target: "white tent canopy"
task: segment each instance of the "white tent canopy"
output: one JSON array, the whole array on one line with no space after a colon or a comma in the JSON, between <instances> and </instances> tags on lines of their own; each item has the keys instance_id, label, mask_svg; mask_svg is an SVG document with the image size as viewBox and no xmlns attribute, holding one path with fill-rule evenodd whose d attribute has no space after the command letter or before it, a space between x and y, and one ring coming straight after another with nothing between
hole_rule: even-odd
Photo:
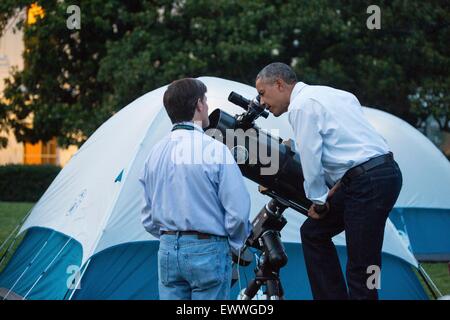
<instances>
[{"instance_id":1,"label":"white tent canopy","mask_svg":"<svg viewBox=\"0 0 450 320\"><path fill-rule=\"evenodd\" d=\"M396 207L402 207L450 209L450 163L439 149L434 146L423 134L403 120L385 112L376 109L364 108L364 111L371 124L380 132L387 141L395 156L395 158L401 168L403 175L403 186L399 197L396 203Z\"/></svg>"}]
</instances>

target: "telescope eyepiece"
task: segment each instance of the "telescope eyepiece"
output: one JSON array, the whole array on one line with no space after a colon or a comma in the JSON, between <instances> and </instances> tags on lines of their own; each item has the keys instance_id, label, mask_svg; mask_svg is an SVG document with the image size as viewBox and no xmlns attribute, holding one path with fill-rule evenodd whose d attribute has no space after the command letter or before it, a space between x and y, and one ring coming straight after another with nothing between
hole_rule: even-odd
<instances>
[{"instance_id":1,"label":"telescope eyepiece","mask_svg":"<svg viewBox=\"0 0 450 320\"><path fill-rule=\"evenodd\" d=\"M237 105L241 107L247 111L251 102L251 101L236 93L237 92L232 91L229 95L228 97L228 101L232 102L232 103Z\"/></svg>"},{"instance_id":2,"label":"telescope eyepiece","mask_svg":"<svg viewBox=\"0 0 450 320\"><path fill-rule=\"evenodd\" d=\"M241 107L248 112L242 115L241 119L245 122L251 123L257 118L261 116L267 118L269 114L265 109L265 105L260 105L260 96L258 95L255 99L251 101L252 100L247 99L233 91L228 95L228 101Z\"/></svg>"}]
</instances>

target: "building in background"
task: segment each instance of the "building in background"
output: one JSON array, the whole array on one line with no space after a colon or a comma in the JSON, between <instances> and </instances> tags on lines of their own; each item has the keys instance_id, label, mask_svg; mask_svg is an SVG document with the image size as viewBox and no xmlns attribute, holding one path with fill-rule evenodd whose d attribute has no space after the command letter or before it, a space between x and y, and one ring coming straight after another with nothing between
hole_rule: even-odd
<instances>
[{"instance_id":1,"label":"building in background","mask_svg":"<svg viewBox=\"0 0 450 320\"><path fill-rule=\"evenodd\" d=\"M53 164L63 166L69 161L71 157L77 150L77 146L72 146L66 149L61 148L57 145L56 138L51 139L48 143L40 142L34 144L17 142L11 130L6 135L8 139L8 146L4 149L0 149L0 165L9 164ZM0 38L0 99L3 99L4 80L10 76L10 69L15 65L20 71L23 67L23 61L22 54L24 50L23 31L15 29L15 25L18 19L26 15L28 24L32 24L36 22L37 17L43 18L45 15L44 9L36 4L32 4L28 10L18 13L16 17L12 18ZM0 134L5 135L2 131Z\"/></svg>"}]
</instances>

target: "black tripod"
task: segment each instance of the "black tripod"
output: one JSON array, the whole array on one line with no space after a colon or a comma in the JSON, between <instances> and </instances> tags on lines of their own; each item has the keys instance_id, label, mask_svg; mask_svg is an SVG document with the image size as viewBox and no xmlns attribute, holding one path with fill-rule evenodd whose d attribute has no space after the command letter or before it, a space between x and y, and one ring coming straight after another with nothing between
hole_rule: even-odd
<instances>
[{"instance_id":1,"label":"black tripod","mask_svg":"<svg viewBox=\"0 0 450 320\"><path fill-rule=\"evenodd\" d=\"M282 285L279 276L279 272L280 268L274 268L268 261L267 256L263 253L260 260L261 262L255 269L255 277L249 284L246 289L244 293L243 300L252 300L262 285L266 287L266 292L264 292L268 300L279 300L284 299L284 293Z\"/></svg>"},{"instance_id":2,"label":"black tripod","mask_svg":"<svg viewBox=\"0 0 450 320\"><path fill-rule=\"evenodd\" d=\"M247 245L263 251L255 269L255 277L248 285L244 293L243 300L251 300L256 294L262 285L265 287L265 294L268 300L279 300L284 298L284 293L279 275L280 269L285 266L288 260L285 250L280 238L280 232L287 222L282 215L287 206L284 205L279 201L273 198L260 212L253 221L253 228L252 233L247 240Z\"/></svg>"}]
</instances>

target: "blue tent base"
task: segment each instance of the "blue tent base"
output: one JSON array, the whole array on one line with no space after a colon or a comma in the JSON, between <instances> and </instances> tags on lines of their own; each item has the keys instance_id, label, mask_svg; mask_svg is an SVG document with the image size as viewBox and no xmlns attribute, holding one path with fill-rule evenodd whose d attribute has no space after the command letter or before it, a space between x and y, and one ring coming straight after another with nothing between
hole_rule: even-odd
<instances>
[{"instance_id":1,"label":"blue tent base","mask_svg":"<svg viewBox=\"0 0 450 320\"><path fill-rule=\"evenodd\" d=\"M63 299L68 289L68 281L72 275L71 270L80 266L82 258L82 248L80 243L58 232L45 228L35 227L28 230L24 238L7 265L0 275L0 284L2 299L6 296L6 299L20 299L24 297L31 300L52 299Z\"/></svg>"},{"instance_id":2,"label":"blue tent base","mask_svg":"<svg viewBox=\"0 0 450 320\"><path fill-rule=\"evenodd\" d=\"M389 216L391 220L403 236L409 243L410 249L419 261L450 261L450 209L437 209L415 208L394 208Z\"/></svg>"},{"instance_id":3,"label":"blue tent base","mask_svg":"<svg viewBox=\"0 0 450 320\"><path fill-rule=\"evenodd\" d=\"M75 291L72 299L77 300L136 300L159 299L158 288L157 254L159 246L159 242L154 241L150 242L137 242L125 244L109 248L93 256L81 280L81 289Z\"/></svg>"},{"instance_id":4,"label":"blue tent base","mask_svg":"<svg viewBox=\"0 0 450 320\"><path fill-rule=\"evenodd\" d=\"M131 243L118 246L105 250L93 257L87 270L81 282L81 290L77 290L72 299L158 299L157 251L159 246L158 242L147 242ZM383 261L381 281L381 288L379 292L380 299L393 300L420 300L428 298L411 265L403 260L388 254L383 254ZM281 271L281 279L285 292L285 298L295 300L312 299L311 293L305 267L301 245L289 243L284 245L290 260ZM254 277L254 264L244 268L240 268L241 284L244 288L247 282ZM337 247L343 270L345 270L346 248L342 246ZM240 290L237 282L233 287L231 293L231 299L237 299Z\"/></svg>"},{"instance_id":5,"label":"blue tent base","mask_svg":"<svg viewBox=\"0 0 450 320\"><path fill-rule=\"evenodd\" d=\"M403 260L389 254L383 254L382 261L381 289L379 291L379 298L382 300L424 300L428 298L420 282L415 274L411 265ZM312 299L312 295L309 284L301 245L289 243L284 245L289 259L288 263L280 272L280 277L285 293L285 298L289 300L297 300ZM244 275L242 275L243 268L240 269L241 277L241 284L243 279L245 280L243 285L254 277L254 264L246 268ZM337 246L337 250L341 265L342 270L345 270L346 258L346 248L343 246ZM237 285L232 290L232 297L235 298L239 295L239 289Z\"/></svg>"},{"instance_id":6,"label":"blue tent base","mask_svg":"<svg viewBox=\"0 0 450 320\"><path fill-rule=\"evenodd\" d=\"M73 239L68 242L69 238L62 234L45 228L31 228L9 263L0 275L0 288L4 291L13 288L12 292L22 298L35 285L31 292L27 295L27 299L69 299L67 298L86 300L92 299L99 300L127 300L158 299L157 253L160 242L154 241L128 243L109 248L93 256L82 277L79 289L74 292L68 290L71 274L68 270L72 266L79 266L82 256L81 245ZM380 299L403 299L407 300L428 299L426 294L410 264L392 255L383 254L383 265L381 279ZM285 247L290 261L281 271L281 279L285 292L285 299L303 300L312 298L305 267L301 244L286 243ZM254 265L240 269L242 287L254 277ZM337 247L343 270L345 270L346 248L342 246ZM232 288L231 299L237 299L240 289L237 282ZM51 267L44 273L50 263ZM42 247L41 253L35 257ZM59 257L54 259L61 250ZM42 274L42 279L36 282ZM14 298L11 294L8 298Z\"/></svg>"}]
</instances>

